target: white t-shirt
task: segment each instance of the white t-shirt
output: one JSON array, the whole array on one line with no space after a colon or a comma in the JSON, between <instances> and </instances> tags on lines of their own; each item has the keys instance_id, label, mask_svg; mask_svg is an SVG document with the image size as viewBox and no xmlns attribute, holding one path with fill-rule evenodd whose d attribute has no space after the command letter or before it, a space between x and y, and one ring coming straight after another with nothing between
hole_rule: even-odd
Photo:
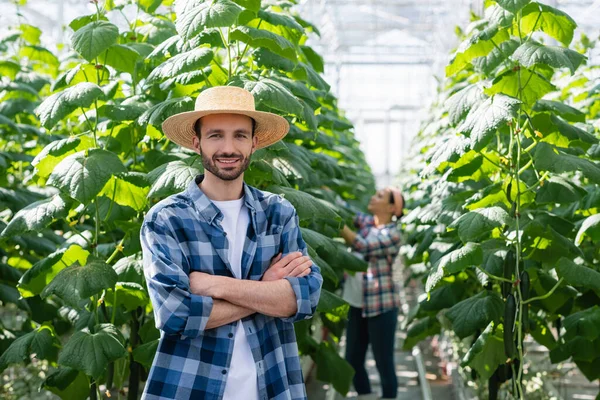
<instances>
[{"instance_id":1,"label":"white t-shirt","mask_svg":"<svg viewBox=\"0 0 600 400\"><path fill-rule=\"evenodd\" d=\"M240 399L257 400L258 396L257 371L254 359L241 321L238 321L235 336L231 364L227 378L223 400L236 400ZM229 260L233 273L238 280L242 278L241 260L249 222L249 213L242 196L240 200L226 201L212 201L223 213L224 218L221 224L226 233L229 244Z\"/></svg>"},{"instance_id":2,"label":"white t-shirt","mask_svg":"<svg viewBox=\"0 0 600 400\"><path fill-rule=\"evenodd\" d=\"M359 308L363 308L363 272L357 272L353 275L348 274L345 280L343 288L343 299L349 303L352 307ZM357 252L353 252L353 255L361 259L365 259L361 254Z\"/></svg>"}]
</instances>

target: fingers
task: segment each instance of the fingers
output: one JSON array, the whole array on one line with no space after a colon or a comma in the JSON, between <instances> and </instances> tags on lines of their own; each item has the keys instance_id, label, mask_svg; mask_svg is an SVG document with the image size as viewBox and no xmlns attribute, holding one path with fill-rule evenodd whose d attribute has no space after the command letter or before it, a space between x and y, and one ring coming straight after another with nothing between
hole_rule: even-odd
<instances>
[{"instance_id":1,"label":"fingers","mask_svg":"<svg viewBox=\"0 0 600 400\"><path fill-rule=\"evenodd\" d=\"M271 265L282 268L286 268L290 262L303 256L301 252L293 252L288 254L277 262Z\"/></svg>"},{"instance_id":2,"label":"fingers","mask_svg":"<svg viewBox=\"0 0 600 400\"><path fill-rule=\"evenodd\" d=\"M301 274L308 272L307 274L310 273L310 268L313 264L311 259L308 257L303 257L303 259L306 258L306 260L294 268L289 274L289 276L306 276Z\"/></svg>"},{"instance_id":3,"label":"fingers","mask_svg":"<svg viewBox=\"0 0 600 400\"><path fill-rule=\"evenodd\" d=\"M310 261L310 257L308 256L302 256L294 259L286 265L283 269L288 275L295 269L300 265L308 261Z\"/></svg>"},{"instance_id":4,"label":"fingers","mask_svg":"<svg viewBox=\"0 0 600 400\"><path fill-rule=\"evenodd\" d=\"M304 277L308 275L312 272L310 268L310 267L308 268L303 272L299 275L297 276L300 277Z\"/></svg>"},{"instance_id":5,"label":"fingers","mask_svg":"<svg viewBox=\"0 0 600 400\"><path fill-rule=\"evenodd\" d=\"M275 257L274 256L271 262L271 265L273 265L280 261L282 257L282 253L277 254Z\"/></svg>"}]
</instances>

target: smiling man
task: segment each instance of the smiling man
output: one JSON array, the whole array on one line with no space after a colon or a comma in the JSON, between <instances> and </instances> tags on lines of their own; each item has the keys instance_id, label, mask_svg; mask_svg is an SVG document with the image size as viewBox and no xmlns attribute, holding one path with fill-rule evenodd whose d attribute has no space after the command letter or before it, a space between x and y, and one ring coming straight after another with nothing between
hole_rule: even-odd
<instances>
[{"instance_id":1,"label":"smiling man","mask_svg":"<svg viewBox=\"0 0 600 400\"><path fill-rule=\"evenodd\" d=\"M305 399L306 395L295 336L293 322L312 317L318 302L322 281L319 268L308 258L306 245L301 236L296 211L290 203L279 196L258 190L244 183L243 177L255 150L271 145L285 136L289 128L287 120L274 114L255 111L253 94L237 87L215 87L204 91L197 97L195 111L175 115L164 121L163 130L168 139L201 155L205 173L191 181L187 189L158 203L147 214L141 231L144 271L153 307L157 327L162 333L142 399Z\"/></svg>"}]
</instances>

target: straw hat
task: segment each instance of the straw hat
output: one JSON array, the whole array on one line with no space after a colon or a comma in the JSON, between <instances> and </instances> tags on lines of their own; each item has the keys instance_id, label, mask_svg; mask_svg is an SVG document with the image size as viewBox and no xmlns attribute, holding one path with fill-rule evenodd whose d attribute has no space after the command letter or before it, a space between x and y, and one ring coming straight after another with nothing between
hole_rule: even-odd
<instances>
[{"instance_id":1,"label":"straw hat","mask_svg":"<svg viewBox=\"0 0 600 400\"><path fill-rule=\"evenodd\" d=\"M288 133L289 125L286 119L278 115L266 112L256 111L253 94L242 88L231 86L217 86L205 90L198 95L195 104L195 110L174 115L165 120L162 125L163 132L170 140L182 146L193 150L193 138L196 134L194 127L197 120L207 115L228 113L245 115L255 120L255 134L258 138L258 148L264 148L280 140Z\"/></svg>"}]
</instances>

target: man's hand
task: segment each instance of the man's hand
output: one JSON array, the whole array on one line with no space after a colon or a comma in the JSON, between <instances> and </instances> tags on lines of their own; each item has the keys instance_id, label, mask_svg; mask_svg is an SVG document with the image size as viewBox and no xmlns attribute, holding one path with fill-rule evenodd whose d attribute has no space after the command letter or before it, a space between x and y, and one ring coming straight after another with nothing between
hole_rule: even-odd
<instances>
[{"instance_id":1,"label":"man's hand","mask_svg":"<svg viewBox=\"0 0 600 400\"><path fill-rule=\"evenodd\" d=\"M201 296L204 296L216 298L220 298L221 289L225 279L229 279L227 277L212 275L196 271L192 271L189 276L190 282L190 291L194 294Z\"/></svg>"},{"instance_id":2,"label":"man's hand","mask_svg":"<svg viewBox=\"0 0 600 400\"><path fill-rule=\"evenodd\" d=\"M302 256L302 252L293 252L282 258L282 254L281 253L274 257L270 266L264 274L261 280L264 281L274 281L282 279L286 277L303 277L309 275L311 271L310 267L313 265L312 260L307 256Z\"/></svg>"}]
</instances>

